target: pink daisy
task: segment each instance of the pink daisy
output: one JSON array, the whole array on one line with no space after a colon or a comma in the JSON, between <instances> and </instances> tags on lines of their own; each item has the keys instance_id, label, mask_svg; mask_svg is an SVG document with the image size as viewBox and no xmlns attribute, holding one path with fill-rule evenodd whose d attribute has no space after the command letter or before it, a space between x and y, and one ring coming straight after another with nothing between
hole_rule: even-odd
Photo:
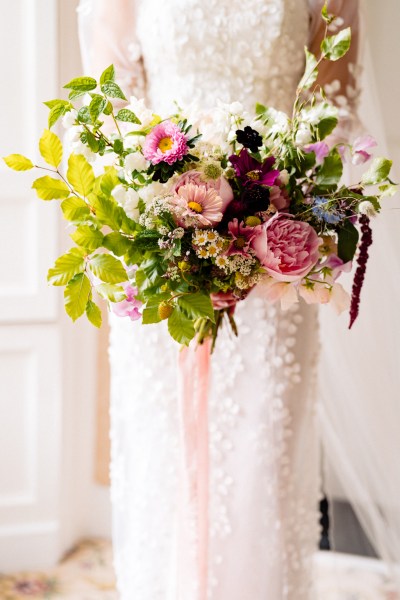
<instances>
[{"instance_id":1,"label":"pink daisy","mask_svg":"<svg viewBox=\"0 0 400 600\"><path fill-rule=\"evenodd\" d=\"M184 155L188 152L187 140L186 136L178 126L170 121L164 121L154 127L152 131L146 136L143 148L143 154L145 158L155 165L161 162L165 162L171 165L177 161L182 159Z\"/></svg>"},{"instance_id":2,"label":"pink daisy","mask_svg":"<svg viewBox=\"0 0 400 600\"><path fill-rule=\"evenodd\" d=\"M251 241L259 235L260 227L247 227L243 222L239 223L238 219L234 218L228 225L228 229L232 240L226 254L228 255L239 254L246 256L252 255L249 251Z\"/></svg>"},{"instance_id":3,"label":"pink daisy","mask_svg":"<svg viewBox=\"0 0 400 600\"><path fill-rule=\"evenodd\" d=\"M222 199L218 194L216 190L202 185L197 185L189 183L180 187L178 191L173 198L172 202L177 208L176 213L181 225L185 227L194 226L200 228L204 228L211 227L218 223L222 220Z\"/></svg>"}]
</instances>

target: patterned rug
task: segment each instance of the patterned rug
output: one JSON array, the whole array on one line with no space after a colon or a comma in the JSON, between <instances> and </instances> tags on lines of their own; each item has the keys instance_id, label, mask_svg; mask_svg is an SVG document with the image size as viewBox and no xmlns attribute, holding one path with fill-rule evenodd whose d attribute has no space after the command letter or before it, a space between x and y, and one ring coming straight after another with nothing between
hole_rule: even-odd
<instances>
[{"instance_id":1,"label":"patterned rug","mask_svg":"<svg viewBox=\"0 0 400 600\"><path fill-rule=\"evenodd\" d=\"M55 569L45 572L28 572L9 575L0 575L0 600L117 600L118 596L115 590L115 581L112 565L112 554L110 542L103 540L84 540L74 547ZM400 600L400 596L394 591L384 573L379 561L346 555L327 552L316 554L315 566L318 585L318 599L323 600Z\"/></svg>"}]
</instances>

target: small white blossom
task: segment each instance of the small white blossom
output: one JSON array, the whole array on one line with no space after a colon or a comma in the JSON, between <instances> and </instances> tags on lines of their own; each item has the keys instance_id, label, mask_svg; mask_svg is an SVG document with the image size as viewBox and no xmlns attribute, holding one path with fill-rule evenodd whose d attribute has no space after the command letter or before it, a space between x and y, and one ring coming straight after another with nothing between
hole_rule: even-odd
<instances>
[{"instance_id":1,"label":"small white blossom","mask_svg":"<svg viewBox=\"0 0 400 600\"><path fill-rule=\"evenodd\" d=\"M301 124L296 134L295 141L296 144L301 146L310 143L312 138L310 128L305 125L306 124Z\"/></svg>"},{"instance_id":2,"label":"small white blossom","mask_svg":"<svg viewBox=\"0 0 400 600\"><path fill-rule=\"evenodd\" d=\"M140 124L130 124L132 130L140 130L144 129L150 125L153 120L154 116L151 110L146 107L144 99L139 99L135 96L131 96L130 101L127 107L130 110L135 114L140 121Z\"/></svg>"},{"instance_id":3,"label":"small white blossom","mask_svg":"<svg viewBox=\"0 0 400 600\"><path fill-rule=\"evenodd\" d=\"M282 185L287 185L289 182L289 174L287 170L285 169L284 168L281 172L280 170L279 179Z\"/></svg>"},{"instance_id":4,"label":"small white blossom","mask_svg":"<svg viewBox=\"0 0 400 600\"><path fill-rule=\"evenodd\" d=\"M136 171L145 171L148 167L148 162L145 158L141 152L135 152L127 155L125 159L125 170L130 177L131 172L135 170Z\"/></svg>"},{"instance_id":5,"label":"small white blossom","mask_svg":"<svg viewBox=\"0 0 400 600\"><path fill-rule=\"evenodd\" d=\"M135 190L131 188L127 188L122 185L119 185L114 188L113 193L114 198L118 203L124 210L128 217L136 221L139 219L139 209L138 205L140 199L138 194Z\"/></svg>"},{"instance_id":6,"label":"small white blossom","mask_svg":"<svg viewBox=\"0 0 400 600\"><path fill-rule=\"evenodd\" d=\"M75 154L80 154L84 156L88 162L93 162L95 161L97 157L96 153L92 152L90 148L79 140L71 144L72 147Z\"/></svg>"},{"instance_id":7,"label":"small white blossom","mask_svg":"<svg viewBox=\"0 0 400 600\"><path fill-rule=\"evenodd\" d=\"M165 185L159 182L154 182L140 189L139 193L140 197L146 204L152 201L156 197L161 195L165 193L166 189Z\"/></svg>"},{"instance_id":8,"label":"small white blossom","mask_svg":"<svg viewBox=\"0 0 400 600\"><path fill-rule=\"evenodd\" d=\"M359 205L359 212L364 215L365 215L370 218L374 217L377 215L377 211L373 205L370 201L362 201Z\"/></svg>"},{"instance_id":9,"label":"small white blossom","mask_svg":"<svg viewBox=\"0 0 400 600\"><path fill-rule=\"evenodd\" d=\"M73 109L69 111L62 117L62 124L65 129L69 129L74 126L77 116L77 110Z\"/></svg>"}]
</instances>

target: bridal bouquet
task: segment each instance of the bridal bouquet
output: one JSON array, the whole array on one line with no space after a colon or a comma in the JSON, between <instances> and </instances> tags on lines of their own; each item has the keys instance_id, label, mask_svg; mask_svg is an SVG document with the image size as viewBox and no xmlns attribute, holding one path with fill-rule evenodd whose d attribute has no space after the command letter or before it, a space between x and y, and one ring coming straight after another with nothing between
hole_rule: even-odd
<instances>
[{"instance_id":1,"label":"bridal bouquet","mask_svg":"<svg viewBox=\"0 0 400 600\"><path fill-rule=\"evenodd\" d=\"M270 302L280 301L284 309L301 298L308 303L331 303L338 312L350 307L350 324L356 319L371 237L370 217L379 212L381 197L393 194L394 186L389 176L392 161L376 157L355 185L341 185L343 162L363 163L371 158L370 148L376 144L369 135L355 140L353 144L333 143L339 110L327 100L323 90L316 85L319 64L324 60L337 60L349 50L351 32L347 28L334 35L325 34L319 59L306 50L306 67L290 116L259 103L251 114L238 102L217 105L213 110L204 111L191 107L176 107L174 114L159 116L135 97L128 102L115 80L114 66L107 67L98 81L90 77L75 78L64 87L70 90L69 100L49 100L49 125L38 145L48 173L34 181L33 186L41 200L60 200L63 216L70 223L74 245L48 272L49 283L64 287L65 309L73 321L85 313L93 324L100 327L101 315L95 297L105 297L114 313L150 324L167 319L170 334L177 342L187 345L196 335L200 343L206 336L215 338L225 314L235 332L234 307L258 284ZM349 271L356 256L357 264L351 299L337 279L343 271ZM16 170L28 170L37 165L23 155L14 154L4 158L8 166ZM65 143L69 155L64 164L62 141L51 129L60 118L70 132ZM324 10L322 15L328 26L334 18Z\"/></svg>"}]
</instances>

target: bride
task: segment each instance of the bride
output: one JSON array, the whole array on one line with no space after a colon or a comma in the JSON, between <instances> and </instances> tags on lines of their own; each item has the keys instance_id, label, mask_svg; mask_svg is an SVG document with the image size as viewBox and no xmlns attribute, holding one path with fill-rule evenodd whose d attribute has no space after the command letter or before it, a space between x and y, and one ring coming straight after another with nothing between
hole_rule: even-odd
<instances>
[{"instance_id":1,"label":"bride","mask_svg":"<svg viewBox=\"0 0 400 600\"><path fill-rule=\"evenodd\" d=\"M179 547L180 503L179 471L181 456L178 415L176 367L178 348L161 326L142 325L123 319L111 319L112 416L112 492L114 551L118 588L123 600L308 600L313 597L312 558L318 544L319 463L315 387L318 346L317 310L302 303L286 312L266 303L258 289L236 307L240 338L232 338L227 330L221 333L213 356L209 400L210 469L208 559L206 582L185 566L189 563ZM239 101L250 111L257 101L289 112L304 65L304 45L316 53L325 28L320 16L323 0L82 0L79 12L83 60L87 74L96 74L113 62L122 88L145 101L158 113L169 113L175 101L184 106L194 102L208 108L220 100L227 103ZM329 63L320 71L320 83L330 83L345 119L351 119L356 97L354 76L357 47L358 22L357 1L332 0L328 9L353 28L352 49L340 63ZM190 552L197 552L195 538Z\"/></svg>"}]
</instances>

